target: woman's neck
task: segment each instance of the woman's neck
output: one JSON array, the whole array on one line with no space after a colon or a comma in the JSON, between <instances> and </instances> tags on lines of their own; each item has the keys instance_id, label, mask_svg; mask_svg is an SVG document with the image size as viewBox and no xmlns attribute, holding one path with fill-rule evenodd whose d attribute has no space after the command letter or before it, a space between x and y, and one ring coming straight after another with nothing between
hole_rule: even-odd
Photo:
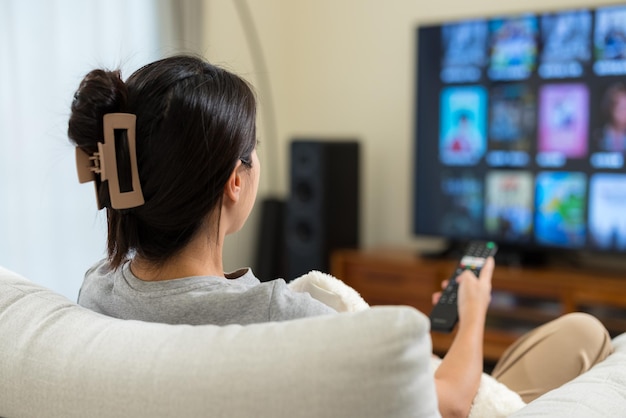
<instances>
[{"instance_id":1,"label":"woman's neck","mask_svg":"<svg viewBox=\"0 0 626 418\"><path fill-rule=\"evenodd\" d=\"M130 267L133 274L138 278L145 281L157 281L170 280L188 277L199 276L211 276L224 277L224 272L222 258L222 245L212 245L204 238L194 240L189 244L179 253L162 263L154 263L138 256L131 261Z\"/></svg>"}]
</instances>

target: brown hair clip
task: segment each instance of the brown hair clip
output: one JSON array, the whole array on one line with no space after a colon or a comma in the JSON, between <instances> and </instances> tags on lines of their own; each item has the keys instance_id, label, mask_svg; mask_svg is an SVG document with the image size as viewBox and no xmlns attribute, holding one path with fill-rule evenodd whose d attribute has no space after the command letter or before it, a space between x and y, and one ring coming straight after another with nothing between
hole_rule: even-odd
<instances>
[{"instance_id":1,"label":"brown hair clip","mask_svg":"<svg viewBox=\"0 0 626 418\"><path fill-rule=\"evenodd\" d=\"M144 199L139 178L136 151L136 115L125 113L111 113L103 115L104 143L98 142L98 151L91 156L77 146L76 151L76 159L79 182L84 183L96 180L95 174L100 174L100 181L108 181L108 186L111 205L112 209L126 209L140 206L144 204ZM131 174L132 190L122 192L120 186L115 141L115 130L125 130L127 134L127 143ZM96 192L99 210L104 207Z\"/></svg>"}]
</instances>

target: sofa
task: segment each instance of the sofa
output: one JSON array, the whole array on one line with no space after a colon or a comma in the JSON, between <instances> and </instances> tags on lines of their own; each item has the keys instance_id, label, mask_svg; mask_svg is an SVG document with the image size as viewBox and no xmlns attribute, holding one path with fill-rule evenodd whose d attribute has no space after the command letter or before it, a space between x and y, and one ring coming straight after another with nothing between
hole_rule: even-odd
<instances>
[{"instance_id":1,"label":"sofa","mask_svg":"<svg viewBox=\"0 0 626 418\"><path fill-rule=\"evenodd\" d=\"M427 317L413 308L400 306L379 307L358 311L290 321L243 326L198 326L158 324L114 319L87 310L58 294L0 266L0 416L6 418L33 417L430 417L439 416L431 366L429 324ZM616 353L584 375L530 403L512 416L517 417L605 417L626 415L626 337L615 338Z\"/></svg>"}]
</instances>

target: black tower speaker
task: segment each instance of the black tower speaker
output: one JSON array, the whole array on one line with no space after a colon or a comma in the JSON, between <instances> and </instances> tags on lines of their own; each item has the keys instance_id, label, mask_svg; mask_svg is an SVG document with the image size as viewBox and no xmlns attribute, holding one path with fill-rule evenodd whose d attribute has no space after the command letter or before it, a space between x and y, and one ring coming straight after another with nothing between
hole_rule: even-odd
<instances>
[{"instance_id":1,"label":"black tower speaker","mask_svg":"<svg viewBox=\"0 0 626 418\"><path fill-rule=\"evenodd\" d=\"M291 142L290 157L290 193L287 201L285 230L286 258L287 269L285 279L289 281L312 270L328 271L330 256L333 250L340 248L357 248L359 243L359 144L355 141L323 141L298 139Z\"/></svg>"}]
</instances>

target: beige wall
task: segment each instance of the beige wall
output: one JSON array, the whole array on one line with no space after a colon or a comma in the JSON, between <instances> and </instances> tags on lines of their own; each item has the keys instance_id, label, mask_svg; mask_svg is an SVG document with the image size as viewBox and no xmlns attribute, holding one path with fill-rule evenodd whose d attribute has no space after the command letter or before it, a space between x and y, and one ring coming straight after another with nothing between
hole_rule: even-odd
<instances>
[{"instance_id":1,"label":"beige wall","mask_svg":"<svg viewBox=\"0 0 626 418\"><path fill-rule=\"evenodd\" d=\"M247 0L257 27L266 62L276 116L277 138L264 138L267 94L262 90L258 70L253 64L233 0L206 0L204 55L214 63L221 64L242 75L256 86L260 102L259 134L261 142L260 154L264 170L259 199L269 193L285 196L288 182L286 150L290 139L299 135L319 137L358 137L363 144L362 209L362 244L367 247L390 244L417 248L437 245L437 241L417 240L410 234L413 110L414 28L419 22L434 22L449 18L471 17L534 10L541 11L589 5L589 1L561 0L472 0ZM226 267L231 268L252 263L258 214L254 213L244 230L230 239L225 257ZM278 149L270 147L274 140L278 142Z\"/></svg>"}]
</instances>

